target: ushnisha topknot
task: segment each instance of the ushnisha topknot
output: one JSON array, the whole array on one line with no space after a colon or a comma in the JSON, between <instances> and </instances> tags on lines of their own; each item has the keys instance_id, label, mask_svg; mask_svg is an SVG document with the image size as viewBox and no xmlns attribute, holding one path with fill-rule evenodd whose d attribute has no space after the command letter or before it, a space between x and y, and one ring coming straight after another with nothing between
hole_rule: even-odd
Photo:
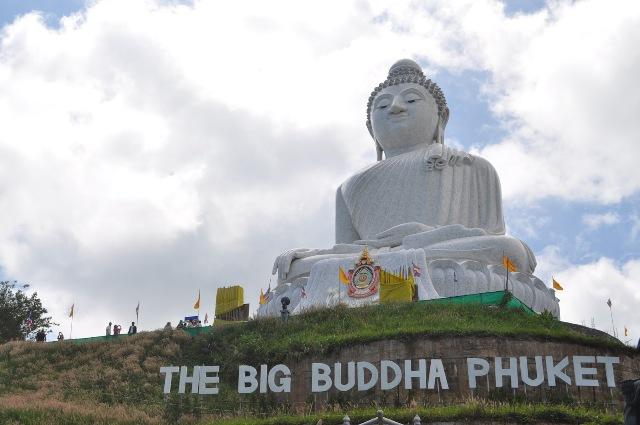
<instances>
[{"instance_id":1,"label":"ushnisha topknot","mask_svg":"<svg viewBox=\"0 0 640 425\"><path fill-rule=\"evenodd\" d=\"M370 96L367 103L367 118L366 125L373 138L373 132L371 122L371 109L374 100L380 91L387 87L404 83L414 83L423 86L433 97L437 105L439 118L445 126L448 119L449 112L443 92L437 84L430 79L425 77L419 64L410 59L402 59L393 64L390 69L386 80L378 85L373 91Z\"/></svg>"}]
</instances>

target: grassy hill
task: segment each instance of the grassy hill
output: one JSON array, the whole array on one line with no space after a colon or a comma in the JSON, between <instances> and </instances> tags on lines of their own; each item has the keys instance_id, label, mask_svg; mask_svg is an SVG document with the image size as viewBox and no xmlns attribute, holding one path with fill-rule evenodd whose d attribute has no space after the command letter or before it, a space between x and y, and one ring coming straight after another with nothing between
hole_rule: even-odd
<instances>
[{"instance_id":1,"label":"grassy hill","mask_svg":"<svg viewBox=\"0 0 640 425\"><path fill-rule=\"evenodd\" d=\"M131 424L190 423L241 423L316 423L320 416L290 417L279 407L262 396L243 402L256 412L251 419L219 419L236 415L238 399L228 398L172 395L167 401L163 399L160 366L171 365L217 364L222 366L221 376L230 376L239 363L254 364L267 360L272 364L294 360L310 354L325 354L344 346L388 338L409 339L421 335L498 335L578 342L599 347L608 347L623 351L629 349L612 338L587 334L545 315L529 316L517 310L475 305L459 306L414 304L372 306L358 309L340 308L316 311L293 317L286 324L279 319L260 319L241 324L222 326L193 337L182 331L154 331L109 341L78 344L71 341L43 344L27 342L12 342L0 346L0 423L92 424L97 423ZM531 411L531 406L474 404L449 408L421 410L422 418L468 417L473 414L495 419L527 420L542 415L551 415L569 423L581 423L593 420L599 423L617 423L621 418L598 411L568 406L539 406ZM338 423L343 412L324 414L325 423ZM352 419L372 417L375 410L354 412ZM394 412L398 418L415 415L416 408ZM261 416L279 415L277 421L259 421ZM220 387L233 386L235 382L222 382Z\"/></svg>"}]
</instances>

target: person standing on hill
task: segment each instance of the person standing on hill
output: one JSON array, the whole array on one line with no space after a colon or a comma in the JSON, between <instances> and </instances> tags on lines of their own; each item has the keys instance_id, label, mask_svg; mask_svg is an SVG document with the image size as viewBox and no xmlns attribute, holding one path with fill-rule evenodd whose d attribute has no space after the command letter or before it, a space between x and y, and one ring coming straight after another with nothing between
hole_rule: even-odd
<instances>
[{"instance_id":1,"label":"person standing on hill","mask_svg":"<svg viewBox=\"0 0 640 425\"><path fill-rule=\"evenodd\" d=\"M45 329L40 329L36 334L36 341L39 342L45 342L46 340L46 332L43 330Z\"/></svg>"},{"instance_id":2,"label":"person standing on hill","mask_svg":"<svg viewBox=\"0 0 640 425\"><path fill-rule=\"evenodd\" d=\"M106 328L106 337L111 336L112 330L112 322L109 322L107 327Z\"/></svg>"},{"instance_id":3,"label":"person standing on hill","mask_svg":"<svg viewBox=\"0 0 640 425\"><path fill-rule=\"evenodd\" d=\"M131 322L131 326L130 326L128 331L128 335L133 335L137 333L137 325L136 327L135 322Z\"/></svg>"}]
</instances>

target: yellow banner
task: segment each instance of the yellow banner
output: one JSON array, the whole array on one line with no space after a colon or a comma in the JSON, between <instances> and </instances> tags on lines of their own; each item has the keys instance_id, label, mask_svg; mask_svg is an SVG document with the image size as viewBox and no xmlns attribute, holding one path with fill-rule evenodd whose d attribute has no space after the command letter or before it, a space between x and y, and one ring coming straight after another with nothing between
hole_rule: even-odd
<instances>
[{"instance_id":1,"label":"yellow banner","mask_svg":"<svg viewBox=\"0 0 640 425\"><path fill-rule=\"evenodd\" d=\"M217 316L230 311L244 304L244 292L242 287L238 285L234 285L236 286L217 288L215 314ZM264 296L261 291L261 300L264 300Z\"/></svg>"},{"instance_id":2,"label":"yellow banner","mask_svg":"<svg viewBox=\"0 0 640 425\"><path fill-rule=\"evenodd\" d=\"M384 270L380 270L380 303L395 302L409 302L413 300L415 288L414 279L412 273L407 273L406 276L389 273Z\"/></svg>"}]
</instances>

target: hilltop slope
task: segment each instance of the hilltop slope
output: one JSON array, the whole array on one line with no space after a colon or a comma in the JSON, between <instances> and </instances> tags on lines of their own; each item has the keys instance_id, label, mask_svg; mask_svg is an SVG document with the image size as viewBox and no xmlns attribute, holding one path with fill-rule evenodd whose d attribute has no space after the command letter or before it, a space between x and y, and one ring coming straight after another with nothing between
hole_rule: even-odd
<instances>
[{"instance_id":1,"label":"hilltop slope","mask_svg":"<svg viewBox=\"0 0 640 425\"><path fill-rule=\"evenodd\" d=\"M66 423L162 423L179 419L189 422L213 414L232 415L240 399L188 396L163 400L161 366L174 365L217 364L222 366L221 376L235 376L230 372L240 364L276 363L293 360L312 354L324 354L343 346L391 338L413 338L419 335L498 335L519 338L571 341L623 351L629 349L615 340L597 335L587 335L577 327L564 324L547 316L528 316L517 310L483 306L428 305L415 303L366 307L357 309L340 308L316 311L293 317L286 323L278 319L262 319L240 324L221 326L194 337L182 331L153 331L111 341L76 344L70 341L42 344L27 342L12 342L0 346L0 417L28 424L20 415L41 419L30 423L61 423L48 412L64 415ZM254 398L245 404L258 411L268 412L279 407L267 398ZM236 382L226 381L221 386L233 386Z\"/></svg>"}]
</instances>

